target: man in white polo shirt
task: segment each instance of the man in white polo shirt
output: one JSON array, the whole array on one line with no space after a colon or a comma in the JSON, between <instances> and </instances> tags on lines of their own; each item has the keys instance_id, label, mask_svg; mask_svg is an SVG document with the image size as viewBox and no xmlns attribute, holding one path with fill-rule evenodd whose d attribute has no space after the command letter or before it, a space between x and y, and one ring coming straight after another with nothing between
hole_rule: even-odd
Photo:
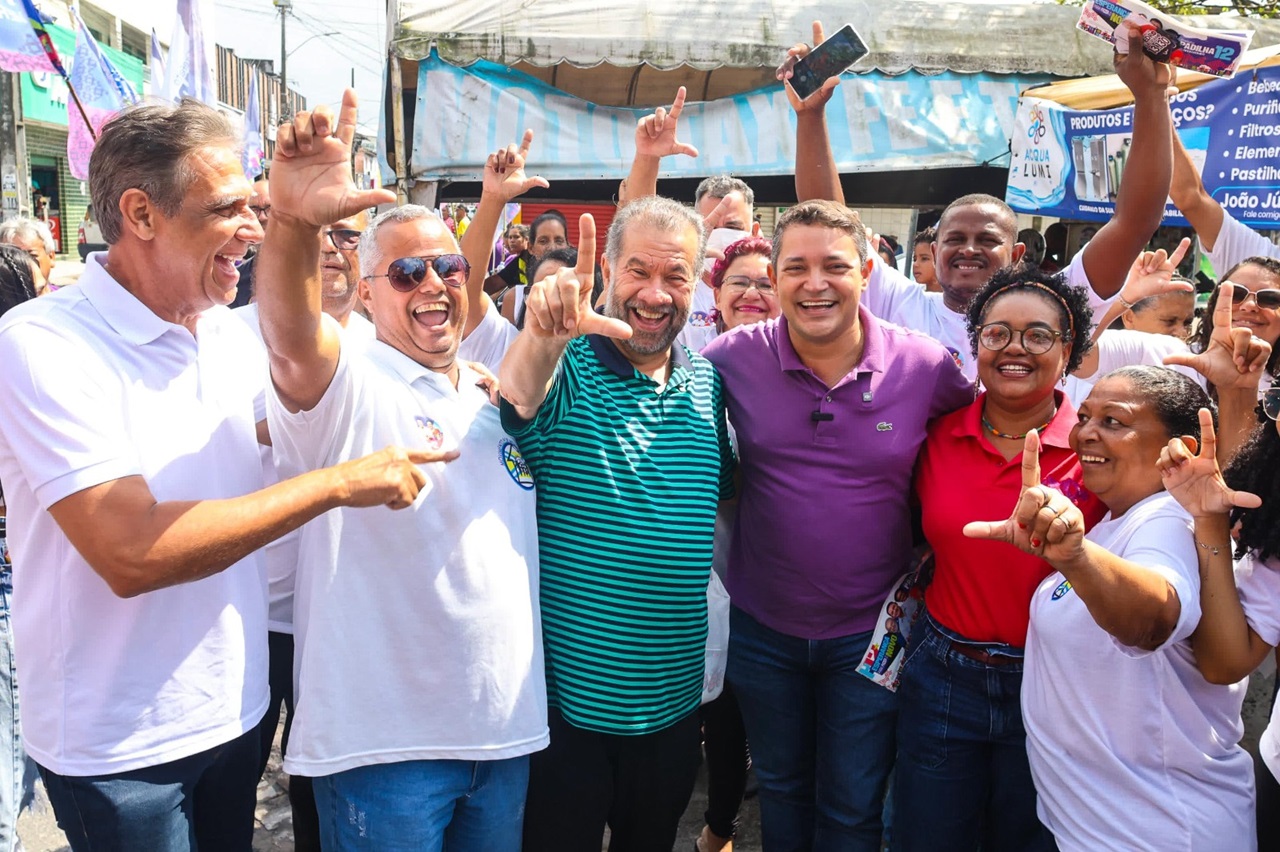
<instances>
[{"instance_id":1,"label":"man in white polo shirt","mask_svg":"<svg viewBox=\"0 0 1280 852\"><path fill-rule=\"evenodd\" d=\"M360 238L360 297L370 309L378 340L357 350L324 314L317 264L318 230L355 209L349 159L356 107L354 93L347 91L338 120L324 107L281 128L272 171L274 209L268 228L272 252L263 256L257 302L272 367L267 409L277 467L284 472L328 465L390 442L450 453L451 462L429 466L421 499L397 516L341 510L303 528L294 605L296 705L285 769L313 778L324 849L506 850L520 847L529 755L549 742L537 591L537 530L533 479L475 371L456 359L467 310L467 264L445 224L427 208L410 205L380 215Z\"/></svg>"},{"instance_id":2,"label":"man in white polo shirt","mask_svg":"<svg viewBox=\"0 0 1280 852\"><path fill-rule=\"evenodd\" d=\"M395 450L263 489L255 433L253 372L261 368L250 331L227 310L238 280L235 262L263 233L248 204L250 189L239 164L238 135L224 117L202 104L131 108L101 131L90 165L91 194L110 250L90 257L79 285L8 311L0 325L0 479L4 483L14 575L14 631L23 687L23 727L27 750L39 765L60 825L74 850L247 850L251 849L258 749L256 727L267 704L265 580L254 550L338 505L409 505L425 478L414 463L440 456ZM375 204L387 195L377 191L363 200Z\"/></svg>"}]
</instances>

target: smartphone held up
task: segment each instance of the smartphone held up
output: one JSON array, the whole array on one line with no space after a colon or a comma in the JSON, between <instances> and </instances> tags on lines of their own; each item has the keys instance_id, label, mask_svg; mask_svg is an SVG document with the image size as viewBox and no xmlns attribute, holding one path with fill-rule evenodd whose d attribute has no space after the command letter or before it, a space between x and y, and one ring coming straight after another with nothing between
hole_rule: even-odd
<instances>
[{"instance_id":1,"label":"smartphone held up","mask_svg":"<svg viewBox=\"0 0 1280 852\"><path fill-rule=\"evenodd\" d=\"M851 25L846 25L837 32L817 46L794 65L789 83L799 98L805 100L821 88L828 79L842 73L869 53L867 46Z\"/></svg>"}]
</instances>

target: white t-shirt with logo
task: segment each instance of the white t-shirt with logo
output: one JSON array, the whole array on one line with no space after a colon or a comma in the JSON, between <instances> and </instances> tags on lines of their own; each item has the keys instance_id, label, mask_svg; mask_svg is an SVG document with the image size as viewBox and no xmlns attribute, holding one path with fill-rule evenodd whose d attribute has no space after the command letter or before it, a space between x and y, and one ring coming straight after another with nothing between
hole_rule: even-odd
<instances>
[{"instance_id":1,"label":"white t-shirt with logo","mask_svg":"<svg viewBox=\"0 0 1280 852\"><path fill-rule=\"evenodd\" d=\"M1247 622L1265 643L1273 647L1280 646L1280 559L1272 558L1265 560L1257 559L1255 554L1251 553L1235 563L1235 581ZM1259 744L1260 756L1273 775L1280 779L1280 701L1273 708L1269 723L1262 735Z\"/></svg>"},{"instance_id":2,"label":"white t-shirt with logo","mask_svg":"<svg viewBox=\"0 0 1280 852\"><path fill-rule=\"evenodd\" d=\"M212 307L197 318L195 332L163 320L114 280L102 265L105 253L90 256L78 285L14 308L0 320L0 474L8 509L8 541L14 564L12 617L22 688L22 727L28 753L43 767L68 777L115 774L170 762L225 744L258 725L268 703L266 578L257 552L211 577L126 598L118 597L73 546L48 510L52 505L89 487L140 475L158 502L239 498L263 487L253 412L263 373L260 351L249 330L224 307Z\"/></svg>"},{"instance_id":3,"label":"white t-shirt with logo","mask_svg":"<svg viewBox=\"0 0 1280 852\"><path fill-rule=\"evenodd\" d=\"M691 300L689 318L676 339L695 352L699 352L719 335L715 320L715 290L701 277L697 283Z\"/></svg>"},{"instance_id":4,"label":"white t-shirt with logo","mask_svg":"<svg viewBox=\"0 0 1280 852\"><path fill-rule=\"evenodd\" d=\"M301 530L296 529L265 545L259 552L267 573L268 583L268 627L271 632L293 634L293 601L298 552ZM265 344L262 334L257 302L233 310L233 314L245 322L261 345L262 366L254 376L254 381L269 376ZM374 325L361 315L353 311L349 314L347 324L341 331L349 345L364 345L376 339ZM270 486L280 481L273 460L271 447L259 445L260 462L262 466L264 485ZM266 419L265 393L255 411L255 418L259 421Z\"/></svg>"},{"instance_id":5,"label":"white t-shirt with logo","mask_svg":"<svg viewBox=\"0 0 1280 852\"><path fill-rule=\"evenodd\" d=\"M421 466L428 482L409 509L345 508L326 513L303 528L294 610L296 708L285 769L291 774L323 776L365 765L428 759L489 760L520 756L543 748L549 743L538 593L538 547L533 480L518 450L500 427L498 410L476 385L479 375L463 365L458 387L380 341L357 354L344 347L329 388L313 410L290 414L274 391L268 394L268 417L279 474L333 465L395 445L410 448L458 448L457 460Z\"/></svg>"},{"instance_id":6,"label":"white t-shirt with logo","mask_svg":"<svg viewBox=\"0 0 1280 852\"><path fill-rule=\"evenodd\" d=\"M519 334L519 329L502 315L496 305L490 304L483 317L471 334L465 337L459 345L457 359L481 363L496 376L507 351Z\"/></svg>"},{"instance_id":7,"label":"white t-shirt with logo","mask_svg":"<svg viewBox=\"0 0 1280 852\"><path fill-rule=\"evenodd\" d=\"M968 379L977 382L977 366L969 336L965 314L953 311L945 305L942 293L930 292L917 282L906 277L895 268L888 266L873 252L873 270L862 296L862 303L879 318L903 327L921 332L941 342L949 351ZM1105 300L1094 292L1084 271L1082 250L1075 257L1063 272L1070 285L1088 288L1089 300L1095 319L1101 318L1115 297Z\"/></svg>"},{"instance_id":8,"label":"white t-shirt with logo","mask_svg":"<svg viewBox=\"0 0 1280 852\"><path fill-rule=\"evenodd\" d=\"M1040 584L1032 598L1022 695L1029 761L1038 796L1038 814L1064 852L1127 850L1211 852L1256 849L1251 759L1238 744L1242 733L1241 710L1247 680L1227 687L1209 684L1197 669L1188 638L1200 620L1199 577L1190 516L1164 491L1138 502L1119 518L1105 517L1086 538L1115 554L1160 573L1176 593L1182 610L1172 634L1158 649L1149 652L1122 644L1096 624L1083 601L1056 571Z\"/></svg>"}]
</instances>

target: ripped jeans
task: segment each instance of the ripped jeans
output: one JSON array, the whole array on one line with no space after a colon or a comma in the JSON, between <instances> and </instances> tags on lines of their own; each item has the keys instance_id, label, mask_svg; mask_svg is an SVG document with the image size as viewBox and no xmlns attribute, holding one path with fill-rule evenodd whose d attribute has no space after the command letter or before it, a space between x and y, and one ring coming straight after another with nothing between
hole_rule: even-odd
<instances>
[{"instance_id":1,"label":"ripped jeans","mask_svg":"<svg viewBox=\"0 0 1280 852\"><path fill-rule=\"evenodd\" d=\"M363 850L374 852L509 852L520 849L529 769L529 756L490 761L422 760L365 766L313 779L323 849L336 851Z\"/></svg>"}]
</instances>

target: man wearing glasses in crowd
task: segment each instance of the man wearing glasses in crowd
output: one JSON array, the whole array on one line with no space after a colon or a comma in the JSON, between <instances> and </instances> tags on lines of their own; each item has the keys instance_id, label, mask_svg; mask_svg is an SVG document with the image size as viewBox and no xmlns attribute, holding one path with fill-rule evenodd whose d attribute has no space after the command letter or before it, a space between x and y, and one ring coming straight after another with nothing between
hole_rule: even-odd
<instances>
[{"instance_id":1,"label":"man wearing glasses in crowd","mask_svg":"<svg viewBox=\"0 0 1280 852\"><path fill-rule=\"evenodd\" d=\"M338 122L325 107L280 129L272 176L271 252L264 257L257 297L272 370L266 410L279 474L325 466L323 458L346 458L363 446L394 444L437 454L438 462L420 467L426 481L420 498L398 513L342 513L302 531L295 596L296 713L284 764L287 772L313 778L323 848L519 849L530 754L549 744L540 621L536 603L538 551L534 482L518 449L503 431L483 377L456 358L467 313L469 265L440 217L416 204L393 209L375 219L360 237L358 293L371 315L378 340L357 348L322 311L326 296L337 297L340 283L320 270L321 231L340 253L355 229L325 225L358 213L362 195L352 184L349 162L357 103L348 90Z\"/></svg>"}]
</instances>

